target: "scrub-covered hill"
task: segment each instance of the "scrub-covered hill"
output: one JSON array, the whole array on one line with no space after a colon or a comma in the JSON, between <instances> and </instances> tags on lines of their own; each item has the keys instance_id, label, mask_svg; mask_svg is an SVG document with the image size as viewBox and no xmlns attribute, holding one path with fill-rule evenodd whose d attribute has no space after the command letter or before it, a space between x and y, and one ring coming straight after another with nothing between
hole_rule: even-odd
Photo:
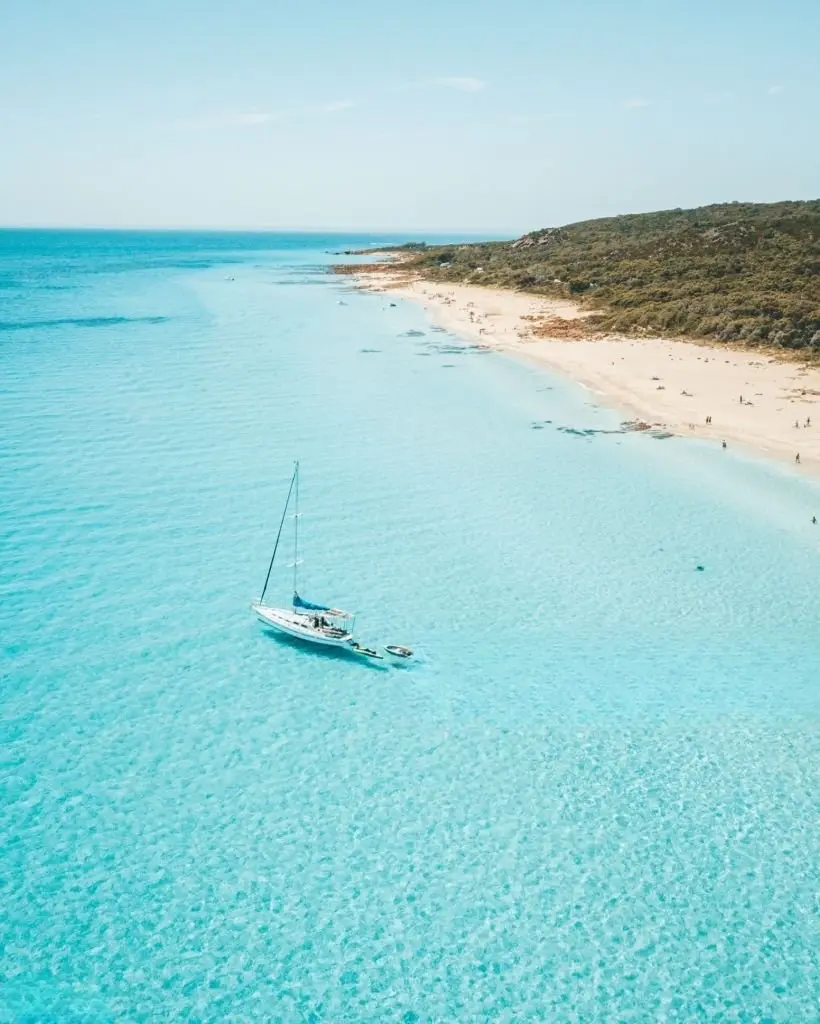
<instances>
[{"instance_id":1,"label":"scrub-covered hill","mask_svg":"<svg viewBox=\"0 0 820 1024\"><path fill-rule=\"evenodd\" d=\"M769 204L734 203L593 220L535 231L514 241L406 248L402 268L436 280L465 282L572 298L594 311L594 324L605 332L682 336L803 351L807 355L820 355L820 200Z\"/></svg>"}]
</instances>

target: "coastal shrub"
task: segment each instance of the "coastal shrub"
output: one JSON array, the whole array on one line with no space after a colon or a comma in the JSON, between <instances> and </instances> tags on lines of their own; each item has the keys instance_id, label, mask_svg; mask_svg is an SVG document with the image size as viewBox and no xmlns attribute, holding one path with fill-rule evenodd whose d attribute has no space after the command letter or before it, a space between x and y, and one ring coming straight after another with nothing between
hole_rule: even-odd
<instances>
[{"instance_id":1,"label":"coastal shrub","mask_svg":"<svg viewBox=\"0 0 820 1024\"><path fill-rule=\"evenodd\" d=\"M601 219L536 231L511 242L485 242L460 246L428 246L406 255L408 268L440 281L464 281L479 267L484 285L518 289L553 297L570 297L595 314L596 323L605 331L677 335L759 346L765 344L817 353L820 339L820 200L766 204L729 203L690 210L679 209Z\"/></svg>"}]
</instances>

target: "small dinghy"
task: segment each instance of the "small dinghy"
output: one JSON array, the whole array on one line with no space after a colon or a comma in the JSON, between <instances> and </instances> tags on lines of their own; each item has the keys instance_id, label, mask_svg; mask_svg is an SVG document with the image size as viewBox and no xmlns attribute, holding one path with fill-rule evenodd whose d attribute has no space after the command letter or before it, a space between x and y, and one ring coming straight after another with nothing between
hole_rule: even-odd
<instances>
[{"instance_id":1,"label":"small dinghy","mask_svg":"<svg viewBox=\"0 0 820 1024\"><path fill-rule=\"evenodd\" d=\"M413 656L413 650L407 647L398 645L386 645L384 649L389 654L394 657L406 660Z\"/></svg>"},{"instance_id":2,"label":"small dinghy","mask_svg":"<svg viewBox=\"0 0 820 1024\"><path fill-rule=\"evenodd\" d=\"M348 646L352 652L360 656L379 660L383 660L383 656L376 650L368 647L356 641L351 641Z\"/></svg>"}]
</instances>

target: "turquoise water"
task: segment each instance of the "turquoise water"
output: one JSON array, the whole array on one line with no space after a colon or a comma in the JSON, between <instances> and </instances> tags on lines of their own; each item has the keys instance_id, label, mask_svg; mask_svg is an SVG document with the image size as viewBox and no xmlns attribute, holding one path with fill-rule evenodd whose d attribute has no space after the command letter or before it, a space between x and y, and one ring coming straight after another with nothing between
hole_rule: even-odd
<instances>
[{"instance_id":1,"label":"turquoise water","mask_svg":"<svg viewBox=\"0 0 820 1024\"><path fill-rule=\"evenodd\" d=\"M620 419L582 389L500 356L477 353L430 329L420 308L354 292L323 271L332 251L367 241L350 237L0 233L0 1021L497 1021L816 1020L818 1000L820 569L820 488L787 472L686 440L605 433L582 437L558 428L614 430ZM303 594L355 609L363 640L412 644L418 660L390 669L295 647L264 633L247 608L260 590L295 457L302 459ZM271 598L288 600L288 569L275 570Z\"/></svg>"}]
</instances>

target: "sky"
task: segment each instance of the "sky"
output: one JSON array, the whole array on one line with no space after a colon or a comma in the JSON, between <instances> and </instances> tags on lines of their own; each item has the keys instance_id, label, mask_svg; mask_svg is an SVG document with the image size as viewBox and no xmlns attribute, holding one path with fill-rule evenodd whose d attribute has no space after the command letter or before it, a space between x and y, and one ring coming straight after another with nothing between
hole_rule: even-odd
<instances>
[{"instance_id":1,"label":"sky","mask_svg":"<svg viewBox=\"0 0 820 1024\"><path fill-rule=\"evenodd\" d=\"M14 226L157 227L445 232L509 235L593 217L736 200L760 202L820 197L820 2L816 0L491 0L230 0L0 0L0 224Z\"/></svg>"}]
</instances>

